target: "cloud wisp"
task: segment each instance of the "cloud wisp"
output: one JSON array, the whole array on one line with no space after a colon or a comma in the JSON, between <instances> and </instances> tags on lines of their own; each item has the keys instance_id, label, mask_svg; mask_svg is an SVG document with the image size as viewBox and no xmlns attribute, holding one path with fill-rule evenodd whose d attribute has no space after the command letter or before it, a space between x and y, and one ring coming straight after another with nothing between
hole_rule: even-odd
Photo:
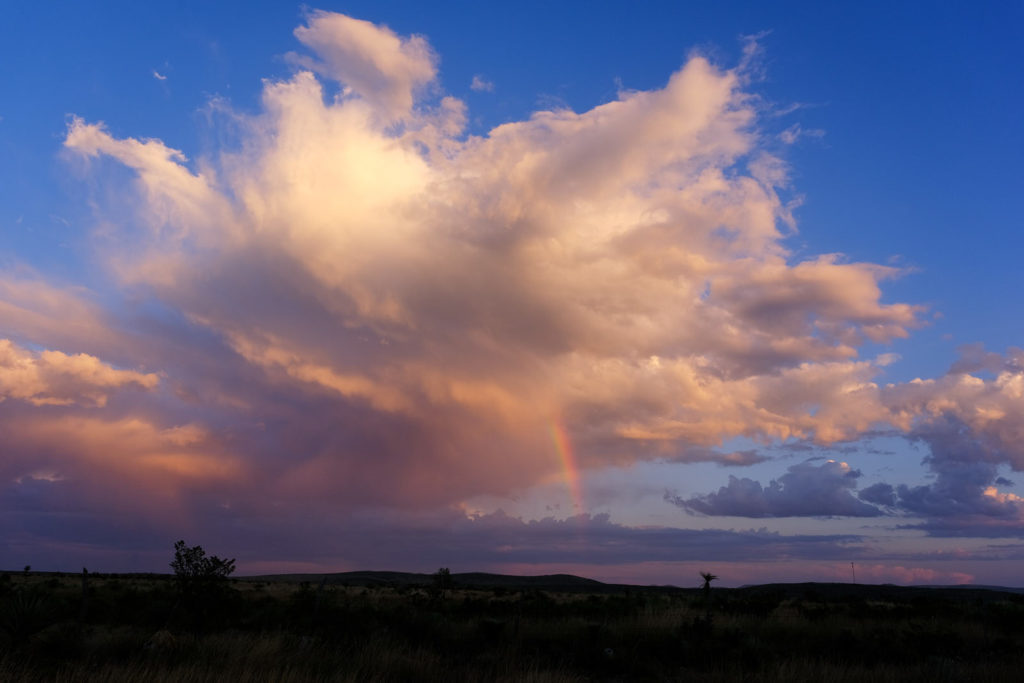
<instances>
[{"instance_id":1,"label":"cloud wisp","mask_svg":"<svg viewBox=\"0 0 1024 683\"><path fill-rule=\"evenodd\" d=\"M494 84L478 74L475 74L471 80L470 89L476 92L493 92L495 88Z\"/></svg>"}]
</instances>

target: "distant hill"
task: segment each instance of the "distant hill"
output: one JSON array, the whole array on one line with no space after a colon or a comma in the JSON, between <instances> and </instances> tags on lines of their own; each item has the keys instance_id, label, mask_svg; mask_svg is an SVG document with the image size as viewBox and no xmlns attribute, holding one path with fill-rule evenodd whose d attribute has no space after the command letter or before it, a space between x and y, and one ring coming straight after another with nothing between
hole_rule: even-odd
<instances>
[{"instance_id":1,"label":"distant hill","mask_svg":"<svg viewBox=\"0 0 1024 683\"><path fill-rule=\"evenodd\" d=\"M828 601L860 598L877 600L908 601L918 598L939 598L958 601L969 600L985 602L1007 599L1007 594L1024 595L1024 588L964 585L944 586L901 586L888 584L817 583L816 582L750 585L737 588L712 587L716 595L748 595L769 594L784 597ZM617 594L647 592L700 593L699 586L684 588L673 586L648 586L605 583L595 580L567 574L524 576L472 572L451 575L453 587L473 589L542 590L552 592ZM244 581L300 582L369 587L430 586L433 582L433 574L384 571L357 571L325 574L286 574L240 577Z\"/></svg>"},{"instance_id":2,"label":"distant hill","mask_svg":"<svg viewBox=\"0 0 1024 683\"><path fill-rule=\"evenodd\" d=\"M1007 599L1009 593L1014 597L1024 594L1024 589L992 586L959 585L949 586L903 586L888 584L814 583L815 582L750 585L735 589L715 589L755 595L768 593L785 597L829 601L860 598L865 599L899 601L911 601L917 598L938 598L956 601L967 600L985 602Z\"/></svg>"},{"instance_id":3,"label":"distant hill","mask_svg":"<svg viewBox=\"0 0 1024 683\"><path fill-rule=\"evenodd\" d=\"M1014 593L1019 594L1024 594L1024 588L1018 587L1012 587L985 585L966 584L959 584L955 585L937 586L930 585L922 587L933 589L964 590L972 590L972 589Z\"/></svg>"},{"instance_id":4,"label":"distant hill","mask_svg":"<svg viewBox=\"0 0 1024 683\"><path fill-rule=\"evenodd\" d=\"M891 584L867 584L806 582L747 585L736 588L713 586L714 596L766 596L827 602L860 599L905 602L920 598L983 602L1007 600L1024 602L1024 588L984 585L941 585L903 586ZM474 589L536 590L565 593L620 594L653 593L700 594L699 581L688 587L620 584L613 584L568 574L524 576L476 572L451 574L453 588ZM434 574L387 571L354 571L335 573L276 574L232 577L235 581L302 583L370 587L427 587L433 584ZM163 581L174 579L172 574L135 572L125 573L93 572L91 576L102 578L142 579ZM30 571L31 576L77 578L81 574L64 572ZM0 574L23 575L21 570L0 570Z\"/></svg>"},{"instance_id":5,"label":"distant hill","mask_svg":"<svg viewBox=\"0 0 1024 683\"><path fill-rule=\"evenodd\" d=\"M455 588L502 588L510 590L543 590L557 592L618 593L632 591L669 590L682 590L669 586L635 586L619 584L608 584L595 580L567 574L560 574L533 576L519 576L476 572L466 573L452 573L451 578ZM371 587L400 586L430 586L434 580L432 574L385 571L355 571L351 572L320 574L282 574L240 577L240 580L254 581L319 583L324 580L328 584Z\"/></svg>"}]
</instances>

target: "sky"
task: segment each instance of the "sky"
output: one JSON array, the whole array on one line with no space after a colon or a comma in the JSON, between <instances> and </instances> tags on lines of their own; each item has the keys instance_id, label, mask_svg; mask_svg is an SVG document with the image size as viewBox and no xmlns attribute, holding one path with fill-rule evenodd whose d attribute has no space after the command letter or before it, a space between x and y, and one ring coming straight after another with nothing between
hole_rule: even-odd
<instances>
[{"instance_id":1,"label":"sky","mask_svg":"<svg viewBox=\"0 0 1024 683\"><path fill-rule=\"evenodd\" d=\"M306 6L288 3L36 3L7 8L0 32L0 353L0 567L68 571L166 571L178 538L237 561L239 574L372 570L577 574L606 581L694 586L710 570L727 586L778 581L849 581L910 584L1024 585L1024 331L1020 212L1024 65L1015 36L1024 11L1017 3L590 3L425 3L376 1Z\"/></svg>"}]
</instances>

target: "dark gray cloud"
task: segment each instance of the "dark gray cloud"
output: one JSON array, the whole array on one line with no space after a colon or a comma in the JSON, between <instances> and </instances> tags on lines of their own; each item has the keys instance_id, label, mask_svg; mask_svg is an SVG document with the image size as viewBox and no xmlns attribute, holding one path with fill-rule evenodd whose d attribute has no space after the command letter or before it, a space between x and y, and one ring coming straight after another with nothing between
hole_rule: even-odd
<instances>
[{"instance_id":1,"label":"dark gray cloud","mask_svg":"<svg viewBox=\"0 0 1024 683\"><path fill-rule=\"evenodd\" d=\"M852 493L861 474L843 462L829 460L818 466L808 461L790 467L786 473L764 486L752 479L730 476L728 485L722 487L716 492L684 499L676 495L666 494L666 500L690 512L714 516L733 516L763 518L770 517L845 516L870 517L884 514L879 508L857 499Z\"/></svg>"},{"instance_id":2,"label":"dark gray cloud","mask_svg":"<svg viewBox=\"0 0 1024 683\"><path fill-rule=\"evenodd\" d=\"M1024 525L1019 518L996 518L975 515L960 517L944 517L928 519L920 523L903 525L900 528L923 531L932 537L943 538L1024 538Z\"/></svg>"},{"instance_id":3,"label":"dark gray cloud","mask_svg":"<svg viewBox=\"0 0 1024 683\"><path fill-rule=\"evenodd\" d=\"M879 482L879 483L869 486L860 491L858 495L860 499L873 504L891 507L896 504L896 495L893 486L887 483Z\"/></svg>"},{"instance_id":4,"label":"dark gray cloud","mask_svg":"<svg viewBox=\"0 0 1024 683\"><path fill-rule=\"evenodd\" d=\"M184 521L174 530L155 528L145 521L89 514L77 500L63 506L51 500L47 515L7 516L2 528L6 542L0 545L0 566L36 566L73 571L85 562L103 572L97 557L117 557L127 538L138 562L117 568L164 571L171 546L179 536L221 555L236 557L243 572L283 561L345 568L380 568L426 571L441 566L486 570L511 565L615 565L642 562L732 562L761 557L778 559L839 560L862 556L867 550L860 535L786 535L764 529L733 530L627 526L613 522L608 515L579 515L565 519L548 518L528 521L499 512L472 517L452 508L413 513L389 509L309 517L309 510L290 505L274 516L262 516L249 506L229 509L198 499L190 502L190 507L202 510L202 526ZM0 496L6 515L19 494L8 487ZM58 484L45 493L49 498L65 489Z\"/></svg>"},{"instance_id":5,"label":"dark gray cloud","mask_svg":"<svg viewBox=\"0 0 1024 683\"><path fill-rule=\"evenodd\" d=\"M998 463L1005 459L1001 443L988 438L957 419L946 417L918 428L913 437L927 444L930 453L923 460L935 476L935 480L928 484L914 486L900 485L895 488L896 507L905 514L925 518L923 522L909 527L923 530L932 536L1024 537L1024 500L1014 494L998 491L997 486L1009 486L1013 483L998 474Z\"/></svg>"},{"instance_id":6,"label":"dark gray cloud","mask_svg":"<svg viewBox=\"0 0 1024 683\"><path fill-rule=\"evenodd\" d=\"M959 420L948 417L919 428L914 437L928 445L930 451L923 461L936 476L934 483L913 487L902 485L897 488L900 507L909 513L927 517L946 518L960 516L976 516L1007 519L1019 517L1021 512L1020 501L1014 496L1000 495L994 488L998 475L997 463L1003 458L998 444L992 442Z\"/></svg>"}]
</instances>

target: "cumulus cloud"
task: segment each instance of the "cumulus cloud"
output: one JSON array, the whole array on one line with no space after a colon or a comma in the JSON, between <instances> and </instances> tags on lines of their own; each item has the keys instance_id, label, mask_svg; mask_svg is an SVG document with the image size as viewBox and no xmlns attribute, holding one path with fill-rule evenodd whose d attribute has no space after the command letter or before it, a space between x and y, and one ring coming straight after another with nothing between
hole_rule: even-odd
<instances>
[{"instance_id":1,"label":"cumulus cloud","mask_svg":"<svg viewBox=\"0 0 1024 683\"><path fill-rule=\"evenodd\" d=\"M109 394L118 388L132 385L146 389L154 388L159 382L157 374L115 369L93 356L83 353L72 355L52 350L33 352L22 348L7 339L0 339L0 402L9 398L24 400L38 406L49 405L67 405L76 403L97 406L105 406Z\"/></svg>"},{"instance_id":2,"label":"cumulus cloud","mask_svg":"<svg viewBox=\"0 0 1024 683\"><path fill-rule=\"evenodd\" d=\"M533 485L563 468L550 436L554 424L565 430L581 468L677 458L741 465L760 461L755 451L715 451L725 439L844 441L884 424L920 435L954 417L979 441L971 460L1024 468L1020 365L984 356L938 379L889 386L878 382L892 356L861 357L863 346L904 337L919 325L922 307L884 300L881 284L904 271L831 254L796 256L785 244L794 219L779 195L786 164L768 153L744 65L730 70L695 55L656 90L622 92L615 100L580 113L559 107L499 126L484 136L465 135L466 104L439 92L436 57L425 39L334 13L313 11L294 33L310 54L292 57L295 74L264 85L260 112L248 116L220 106L238 143L192 159L158 139L114 136L102 123L72 117L63 143L98 192L97 264L128 305L116 316L85 290L61 287L24 274L0 276L0 334L18 341L30 364L84 382L107 376L146 386L150 376L101 364L160 371L167 389L87 415L70 406L51 432L29 404L0 414L15 477L38 469L39 453L59 473L86 459L176 488L181 499L211 487L237 510L314 501L324 509L440 506ZM712 514L875 515L883 491L868 488L856 499L853 469L832 463L797 466L767 486L737 478L717 493L680 502ZM19 389L29 402L78 396L62 389ZM90 354L85 361L24 351L37 347ZM936 510L926 492L906 491L907 505ZM99 455L119 441L131 445L119 459ZM968 500L969 494L948 486L931 493ZM135 178L127 185L109 166L124 166Z\"/></svg>"},{"instance_id":3,"label":"cumulus cloud","mask_svg":"<svg viewBox=\"0 0 1024 683\"><path fill-rule=\"evenodd\" d=\"M315 52L320 60L296 58L303 65L350 88L352 92L364 99L390 122L408 116L413 105L415 91L434 80L436 73L436 58L425 38L418 36L402 38L386 27L332 12L314 11L309 14L306 25L294 30L296 38Z\"/></svg>"},{"instance_id":4,"label":"cumulus cloud","mask_svg":"<svg viewBox=\"0 0 1024 683\"><path fill-rule=\"evenodd\" d=\"M895 505L896 501L895 491L892 485L884 482L880 482L864 488L858 493L858 497L862 500L877 505L891 507Z\"/></svg>"},{"instance_id":5,"label":"cumulus cloud","mask_svg":"<svg viewBox=\"0 0 1024 683\"><path fill-rule=\"evenodd\" d=\"M755 480L730 476L728 485L715 492L686 499L666 493L666 500L688 511L708 515L723 515L761 518L765 517L844 516L869 517L884 514L877 507L858 500L852 493L861 474L844 462L829 460L819 465L807 461L790 467L785 474L763 487Z\"/></svg>"},{"instance_id":6,"label":"cumulus cloud","mask_svg":"<svg viewBox=\"0 0 1024 683\"><path fill-rule=\"evenodd\" d=\"M997 464L1014 455L1001 453L999 430L972 429L959 419L947 417L919 427L916 437L928 444L930 452L924 461L935 475L935 482L916 486L900 485L895 489L899 508L911 515L926 518L920 527L936 536L1011 536L1024 537L1024 499L1012 493L1000 491L997 486L1010 484L998 475Z\"/></svg>"},{"instance_id":7,"label":"cumulus cloud","mask_svg":"<svg viewBox=\"0 0 1024 683\"><path fill-rule=\"evenodd\" d=\"M156 140L114 138L101 124L72 119L65 145L84 158L110 157L137 171L140 205L133 215L149 228L125 236L131 250L112 249L110 260L123 282L147 286L165 304L213 333L274 392L284 392L303 405L314 397L344 430L310 427L319 443L290 461L290 481L352 480L347 471L375 468L349 415L371 411L377 429L416 437L416 449L371 439L401 466L395 476L423 484L416 472L444 468L446 486L432 493L438 502L528 482L558 465L546 436L551 420L563 419L582 443L585 466L665 454L660 444L710 444L735 433L778 435L849 434L877 417L843 409L807 417L804 402L829 403L829 392L855 390L875 371L873 363L848 360L859 332L877 341L914 323L914 308L880 303L875 280L893 273L868 264L840 263L834 256L796 265L791 278L776 223L785 211L772 186L743 173L743 158L755 149L754 116L735 74L695 57L659 91L629 93L590 112L541 111L529 120L500 126L485 138L458 138L459 105L412 109L404 104L429 73L426 45L349 18L317 12L297 35L322 57L317 72L350 85L376 63L375 87L359 83L352 96L325 102L321 83L308 71L265 87L265 114L241 121L249 141L192 171L184 155ZM777 315L761 316L752 294L779 281L777 293L767 292ZM778 400L782 384L812 384L786 407ZM396 110L410 112L398 133L389 126ZM270 408L249 394L254 420Z\"/></svg>"},{"instance_id":8,"label":"cumulus cloud","mask_svg":"<svg viewBox=\"0 0 1024 683\"><path fill-rule=\"evenodd\" d=\"M338 424L353 424L344 415L368 410L396 433L417 434L418 448L386 447L402 473L438 467L452 473L438 503L471 493L461 473L488 492L508 487L508 469L523 471L516 484L558 466L544 436L552 419L565 421L585 466L678 454L680 446L712 445L727 437L849 439L892 416L874 379L888 360L856 360L858 345L905 336L917 323L918 306L883 302L879 281L901 274L897 269L825 255L792 262L778 225L790 219L772 184L781 176L761 173L769 157L757 147L756 114L740 74L694 56L660 90L623 92L617 100L585 112L543 111L475 138L460 135L464 106L450 99L416 100L434 77L436 59L422 37L403 38L383 27L327 12L313 12L295 34L318 58L300 63L352 90L334 101L325 99L322 82L307 70L265 86L261 116L237 118L246 142L190 168L183 154L156 140L114 138L101 124L73 119L64 144L82 157L110 156L137 172L140 204L131 217L149 227L124 236L132 248L109 257L122 281L147 286L163 303L214 334L273 391L319 399ZM357 437L313 427L323 442L290 464L331 478L369 463ZM479 459L489 459L493 482L475 473ZM269 408L248 396L255 419ZM497 461L512 457L518 469Z\"/></svg>"},{"instance_id":9,"label":"cumulus cloud","mask_svg":"<svg viewBox=\"0 0 1024 683\"><path fill-rule=\"evenodd\" d=\"M833 501L834 507L848 512L826 512L830 505L820 500L820 514L843 514L871 516L886 513L920 518L925 521L909 525L937 536L1024 536L1024 501L1016 494L999 489L1013 484L998 473L1000 464L1019 470L1024 462L1024 365L1019 349L1010 349L1005 355L988 352L979 346L970 346L944 377L879 387L867 382L858 389L865 400L850 403L836 402L868 411L859 424L887 422L906 430L906 437L928 446L924 463L935 476L935 482L919 485L876 483L853 495L854 481L824 474L838 465L820 468L821 481L804 480L805 488L822 496L838 495L843 502ZM710 514L735 514L749 516L773 516L786 509L788 484L798 484L793 469L766 487L753 480L732 478L719 492L684 500L674 496L671 501L688 510ZM809 497L793 496L792 502L816 506ZM827 404L816 404L818 418L831 409ZM798 395L807 396L805 387L789 386ZM786 393L774 398L778 405L785 405ZM808 475L818 468L800 465ZM847 436L860 428L855 424ZM839 395L849 396L844 388Z\"/></svg>"},{"instance_id":10,"label":"cumulus cloud","mask_svg":"<svg viewBox=\"0 0 1024 683\"><path fill-rule=\"evenodd\" d=\"M972 349L948 373L939 379L919 380L886 388L886 401L892 408L896 421L913 431L913 436L927 443L934 450L939 449L928 462L934 466L964 460L1010 464L1015 470L1024 469L1024 355L1020 349L1010 348L1005 355L989 354L980 355ZM966 368L985 371L995 376L988 378L969 373Z\"/></svg>"},{"instance_id":11,"label":"cumulus cloud","mask_svg":"<svg viewBox=\"0 0 1024 683\"><path fill-rule=\"evenodd\" d=\"M928 454L923 461L935 475L934 483L916 486L901 485L896 487L897 507L908 514L926 518L920 527L935 535L1021 536L1024 532L1024 501L1014 494L1000 491L998 487L1010 484L997 473L999 465L1008 465L1016 471L1024 467L1024 352L1013 347L1004 354L987 353L979 344L963 348L961 357L944 377L886 386L882 397L893 413L893 422L907 429L909 437L927 445Z\"/></svg>"}]
</instances>

